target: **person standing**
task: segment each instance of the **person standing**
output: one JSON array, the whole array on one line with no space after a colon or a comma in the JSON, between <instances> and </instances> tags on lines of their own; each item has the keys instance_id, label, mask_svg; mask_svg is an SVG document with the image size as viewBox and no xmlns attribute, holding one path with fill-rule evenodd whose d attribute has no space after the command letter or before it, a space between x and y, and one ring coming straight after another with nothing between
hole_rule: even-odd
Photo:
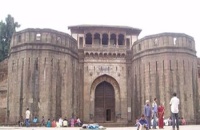
<instances>
[{"instance_id":1,"label":"person standing","mask_svg":"<svg viewBox=\"0 0 200 130\"><path fill-rule=\"evenodd\" d=\"M43 115L41 121L41 126L45 126L45 119Z\"/></svg>"},{"instance_id":2,"label":"person standing","mask_svg":"<svg viewBox=\"0 0 200 130\"><path fill-rule=\"evenodd\" d=\"M156 129L157 123L157 113L158 109L157 104L157 100L158 99L154 98L154 101L152 105L152 109L153 119L153 129Z\"/></svg>"},{"instance_id":3,"label":"person standing","mask_svg":"<svg viewBox=\"0 0 200 130\"><path fill-rule=\"evenodd\" d=\"M151 107L149 103L149 100L146 100L146 105L144 107L144 115L147 120L149 130L150 128L151 130Z\"/></svg>"},{"instance_id":4,"label":"person standing","mask_svg":"<svg viewBox=\"0 0 200 130\"><path fill-rule=\"evenodd\" d=\"M28 126L29 128L30 122L29 124L30 120L30 116L31 114L29 108L27 108L26 113L25 112L26 116L25 122L27 128Z\"/></svg>"},{"instance_id":5,"label":"person standing","mask_svg":"<svg viewBox=\"0 0 200 130\"><path fill-rule=\"evenodd\" d=\"M164 109L165 111L164 106L164 105L162 102L158 108L158 124L159 128L163 128L164 126L164 119L163 121L164 113Z\"/></svg>"},{"instance_id":6,"label":"person standing","mask_svg":"<svg viewBox=\"0 0 200 130\"><path fill-rule=\"evenodd\" d=\"M179 110L178 105L179 107L179 99L177 97L176 93L173 93L173 96L170 101L171 108L172 118L172 126L173 130L175 130L175 125L176 123L177 130L179 130L179 122L178 118L179 120L178 114Z\"/></svg>"}]
</instances>

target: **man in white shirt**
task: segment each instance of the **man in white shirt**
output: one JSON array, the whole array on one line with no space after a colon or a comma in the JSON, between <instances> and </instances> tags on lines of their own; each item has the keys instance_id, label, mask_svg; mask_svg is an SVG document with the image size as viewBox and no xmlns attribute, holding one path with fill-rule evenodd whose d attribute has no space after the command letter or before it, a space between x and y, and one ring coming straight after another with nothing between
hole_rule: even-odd
<instances>
[{"instance_id":1,"label":"man in white shirt","mask_svg":"<svg viewBox=\"0 0 200 130\"><path fill-rule=\"evenodd\" d=\"M30 114L31 114L29 108L28 107L26 111L25 115L26 113L26 118L25 123L27 127L29 126Z\"/></svg>"},{"instance_id":2,"label":"man in white shirt","mask_svg":"<svg viewBox=\"0 0 200 130\"><path fill-rule=\"evenodd\" d=\"M179 130L179 122L178 118L179 120L178 114L179 110L178 105L179 107L179 100L176 95L176 93L173 93L173 96L170 101L172 116L172 124L173 130L175 130L175 125L176 123L177 130Z\"/></svg>"}]
</instances>

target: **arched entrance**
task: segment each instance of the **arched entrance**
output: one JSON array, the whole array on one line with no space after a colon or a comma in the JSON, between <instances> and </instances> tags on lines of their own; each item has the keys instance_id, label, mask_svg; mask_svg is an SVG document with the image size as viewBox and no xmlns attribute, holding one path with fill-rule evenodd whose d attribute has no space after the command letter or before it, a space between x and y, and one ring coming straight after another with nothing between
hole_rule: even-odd
<instances>
[{"instance_id":1,"label":"arched entrance","mask_svg":"<svg viewBox=\"0 0 200 130\"><path fill-rule=\"evenodd\" d=\"M108 82L104 81L97 85L97 86L95 90L95 111L94 116L95 118L95 122L114 122L115 118L115 94L113 86Z\"/></svg>"}]
</instances>

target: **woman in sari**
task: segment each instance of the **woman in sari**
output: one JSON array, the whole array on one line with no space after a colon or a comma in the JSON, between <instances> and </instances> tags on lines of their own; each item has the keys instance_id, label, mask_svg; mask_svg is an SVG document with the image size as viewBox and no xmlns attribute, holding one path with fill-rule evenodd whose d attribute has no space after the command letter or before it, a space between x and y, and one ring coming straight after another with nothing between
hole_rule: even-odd
<instances>
[{"instance_id":1,"label":"woman in sari","mask_svg":"<svg viewBox=\"0 0 200 130\"><path fill-rule=\"evenodd\" d=\"M164 126L164 122L163 118L164 114L164 110L165 110L163 105L162 102L158 108L158 119L159 117L158 121L158 125L161 130Z\"/></svg>"}]
</instances>

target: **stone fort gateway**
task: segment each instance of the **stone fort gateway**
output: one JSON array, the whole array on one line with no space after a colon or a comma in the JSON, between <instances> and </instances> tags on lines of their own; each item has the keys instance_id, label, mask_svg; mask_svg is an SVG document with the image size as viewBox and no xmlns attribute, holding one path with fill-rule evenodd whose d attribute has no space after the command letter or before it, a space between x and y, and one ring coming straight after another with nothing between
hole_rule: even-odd
<instances>
[{"instance_id":1,"label":"stone fort gateway","mask_svg":"<svg viewBox=\"0 0 200 130\"><path fill-rule=\"evenodd\" d=\"M163 102L165 107L165 118L169 118L170 114L170 107L169 103L173 93L176 92L180 102L180 116L185 118L189 122L196 124L200 122L200 59L196 56L195 43L194 38L184 33L162 33L148 36L138 39L141 29L124 26L92 25L79 25L67 27L71 31L71 35L51 29L34 29L30 28L17 32L13 35L10 47L9 57L0 63L0 123L16 123L19 119L21 115L25 118L25 112L28 107L32 113L32 117L37 116L40 120L43 115L46 120L55 118L57 120L60 116L69 118L73 116L79 117L83 122L92 123L96 122L107 124L124 125L132 124L143 112L146 99L151 101L156 97L159 104Z\"/></svg>"}]
</instances>

